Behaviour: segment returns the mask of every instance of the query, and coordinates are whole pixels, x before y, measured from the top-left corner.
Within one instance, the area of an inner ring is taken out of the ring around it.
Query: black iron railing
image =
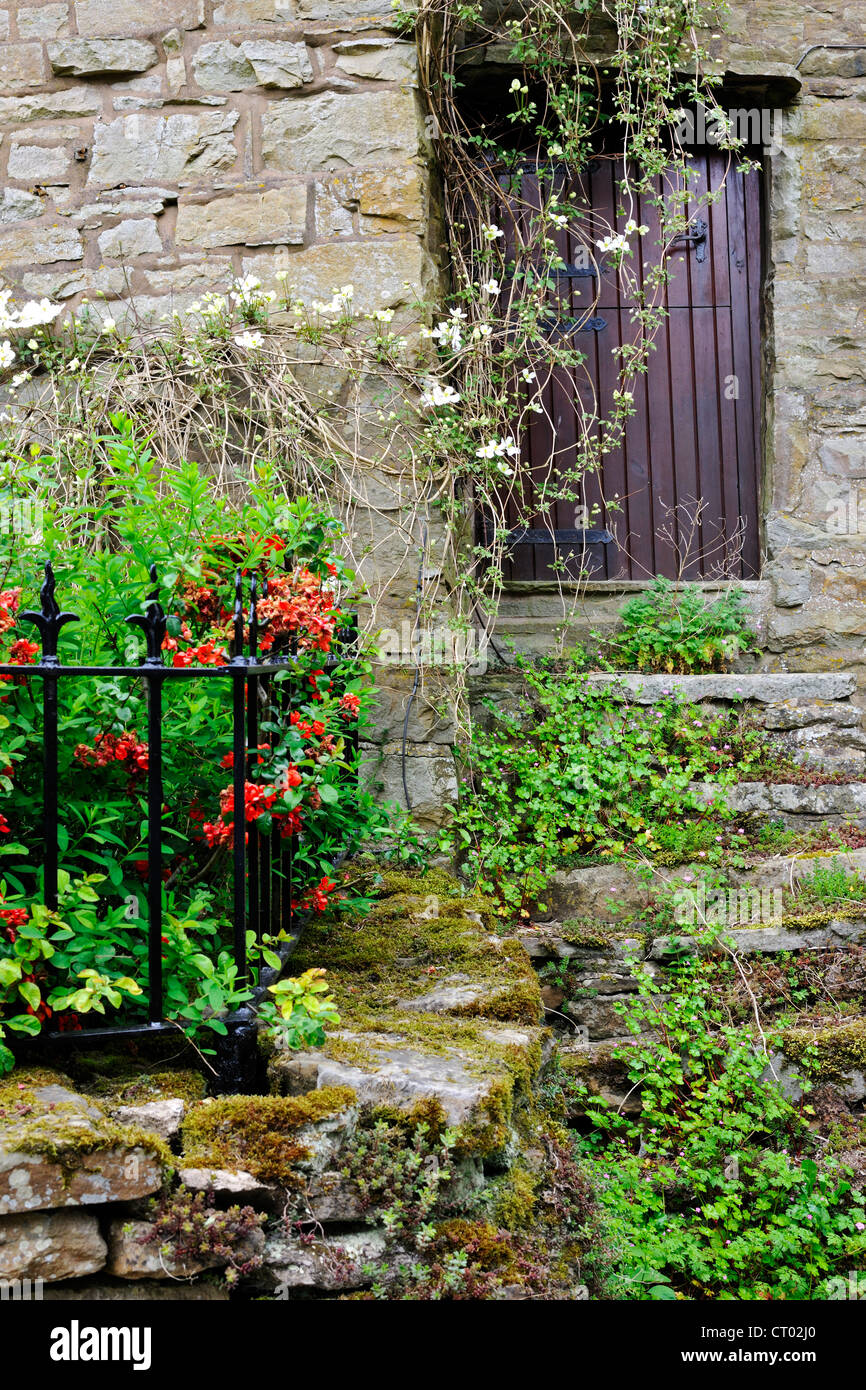
[[[47,1035],[50,1040],[98,1042],[108,1038],[177,1035],[177,1024],[165,1021],[162,952],[163,901],[163,686],[166,681],[210,681],[231,683],[233,819],[232,840],[232,949],[240,983],[248,980],[247,931],[282,939],[277,952],[285,963],[296,941],[299,922],[295,909],[297,833],[284,838],[277,820],[265,834],[245,818],[245,792],[264,748],[275,746],[292,709],[305,698],[306,669],[298,663],[295,637],[287,653],[262,655],[259,641],[268,624],[258,618],[258,577],[249,579],[249,608],[245,611],[242,574],[236,573],[230,660],[221,666],[166,666],[162,649],[169,621],[159,601],[156,566],[149,570],[154,587],[144,613],[131,614],[125,621],[143,632],[147,653],[139,665],[63,665],[58,656],[58,639],[64,625],[79,620],[76,614],[59,609],[51,563],[46,564],[39,611],[20,611],[17,619],[35,624],[41,637],[41,657],[28,666],[0,664],[0,676],[35,677],[42,681],[43,739],[43,898],[49,909],[58,907],[58,824],[59,682],[110,677],[144,681],[147,697],[147,841],[148,1021]],[[254,1005],[280,972],[264,968],[252,1004],[224,1018],[229,1031],[218,1047],[222,1089],[243,1090],[253,1081]],[[322,670],[332,669],[356,650],[357,632],[354,617],[336,633],[331,652],[321,659]],[[347,745],[357,755],[358,727],[354,720],[347,724]]]

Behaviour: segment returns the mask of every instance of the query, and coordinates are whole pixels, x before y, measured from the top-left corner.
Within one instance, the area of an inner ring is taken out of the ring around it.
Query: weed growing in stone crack
[[[432,1231],[427,1223],[440,1198],[442,1187],[452,1178],[452,1156],[457,1140],[456,1132],[447,1128],[436,1136],[428,1123],[420,1121],[408,1135],[405,1128],[380,1119],[358,1131],[343,1175],[353,1181],[358,1190],[361,1207],[370,1214],[370,1219],[382,1224],[390,1237],[399,1237],[420,1248],[429,1241]]]
[[[264,1223],[265,1218],[250,1207],[233,1206],[223,1211],[214,1206],[212,1193],[195,1192],[183,1187],[152,1204],[152,1227],[139,1238],[142,1244],[158,1244],[159,1248],[169,1247],[174,1258],[180,1263],[215,1265],[225,1268],[225,1284],[235,1285],[241,1277],[260,1267],[262,1259],[250,1240]]]

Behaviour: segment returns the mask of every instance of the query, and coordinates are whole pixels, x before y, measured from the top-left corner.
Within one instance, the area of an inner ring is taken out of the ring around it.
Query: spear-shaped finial
[[[243,595],[243,582],[241,570],[237,570],[235,578],[235,600],[233,612],[233,645],[234,649],[233,660],[238,663],[244,661],[244,618]]]
[[[147,666],[164,666],[162,646],[167,630],[167,619],[159,600],[159,587],[156,564],[152,564],[149,573],[154,589],[147,597],[147,607],[144,614],[138,613],[130,615],[124,620],[130,625],[139,627],[144,631],[146,642],[146,658],[143,664]]]
[[[27,610],[18,614],[18,621],[30,621],[38,627],[42,643],[41,665],[58,666],[57,647],[60,631],[65,624],[79,620],[78,615],[70,612],[61,611],[55,597],[56,582],[51,562],[47,561],[44,567],[44,578],[40,591],[41,611]]]

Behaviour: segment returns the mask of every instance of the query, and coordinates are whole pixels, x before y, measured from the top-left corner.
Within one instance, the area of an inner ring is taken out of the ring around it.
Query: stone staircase
[[[521,938],[542,978],[547,1020],[557,1033],[563,1065],[608,1104],[634,1113],[640,1106],[640,1093],[631,1089],[624,1064],[613,1053],[635,1042],[619,1012],[636,990],[635,961],[661,980],[672,948],[695,947],[688,917],[675,934],[653,934],[651,910],[659,888],[670,893],[684,883],[700,884],[706,862],[669,866],[647,860],[643,865],[615,862],[561,870],[551,878],[544,905]],[[840,673],[765,673],[682,677],[592,676],[593,683],[619,684],[623,697],[648,705],[672,689],[715,712],[742,700],[765,727],[780,735],[796,761],[846,774],[849,781],[812,785],[742,782],[725,793],[728,806],[750,823],[773,820],[792,830],[866,829],[866,739],[852,675]],[[866,848],[841,847],[747,858],[746,867],[725,869],[723,890],[713,890],[696,909],[695,919],[722,923],[726,942],[746,966],[787,953],[851,954],[866,945],[866,908],[863,903],[797,913],[793,896],[797,886],[827,865],[866,878]],[[834,1001],[826,1001],[826,1029],[841,1034],[833,1080],[846,1103],[859,1107],[866,1096],[866,1018],[845,1011],[833,1021]],[[514,673],[490,672],[485,682],[494,699],[512,699],[516,687]],[[772,1059],[772,1074],[793,1093],[796,1088],[791,1057],[780,1055]],[[720,790],[707,783],[692,787],[710,801]],[[556,976],[573,983],[563,989]],[[866,966],[863,1005],[866,1010]]]
[[[534,581],[509,581],[504,585],[498,601],[494,640],[500,646],[512,645],[518,651],[534,655],[548,654],[554,642],[563,638],[566,647],[581,643],[594,645],[593,633],[610,633],[616,628],[624,603],[648,588],[644,581],[622,580],[580,582]],[[737,581],[734,586],[745,593],[750,619],[763,645],[765,639],[772,602],[771,586],[765,581]],[[731,581],[704,581],[700,587],[710,600],[733,587]]]

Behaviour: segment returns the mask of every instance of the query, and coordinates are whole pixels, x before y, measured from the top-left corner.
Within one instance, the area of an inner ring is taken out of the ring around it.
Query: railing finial
[[[78,615],[70,612],[61,611],[55,597],[56,582],[51,562],[47,560],[44,567],[44,579],[40,589],[41,611],[27,610],[19,613],[18,620],[32,622],[38,627],[42,643],[41,665],[58,666],[57,647],[60,631],[65,624],[79,620]]]
[[[138,613],[127,616],[125,621],[130,625],[140,627],[145,634],[146,646],[146,658],[143,664],[147,666],[164,666],[162,647],[167,631],[167,618],[159,601],[159,587],[156,563],[150,566],[149,575],[154,588],[147,598],[147,607],[144,614]]]

